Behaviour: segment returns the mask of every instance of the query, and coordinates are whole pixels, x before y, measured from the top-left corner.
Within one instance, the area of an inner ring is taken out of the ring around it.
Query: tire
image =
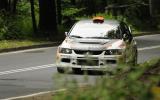
[[[135,67],[137,64],[138,51],[136,50],[134,58],[134,63],[133,61]]]
[[[135,67],[137,65],[137,61],[138,53],[136,49],[133,60],[131,61],[131,65]]]
[[[60,73],[65,73],[65,72],[64,68],[60,67],[57,67],[57,71]]]
[[[75,73],[81,73],[82,72],[80,68],[72,68],[72,71]]]

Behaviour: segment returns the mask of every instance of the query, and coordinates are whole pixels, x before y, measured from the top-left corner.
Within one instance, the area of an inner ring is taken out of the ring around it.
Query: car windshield
[[[105,39],[120,39],[121,37],[120,33],[117,26],[114,26],[106,24],[89,23],[84,23],[82,24],[76,24],[71,31],[70,30],[69,36],[75,38],[90,38]]]

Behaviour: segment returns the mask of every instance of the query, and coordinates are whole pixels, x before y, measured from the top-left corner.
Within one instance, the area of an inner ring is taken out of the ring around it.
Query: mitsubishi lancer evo
[[[64,41],[58,47],[56,58],[56,61],[57,71],[61,73],[64,73],[66,69],[70,69],[76,72],[78,71],[85,70],[90,70],[111,71],[116,70],[118,64],[118,60],[120,60],[127,64],[127,63],[131,63],[136,66],[137,60],[137,47],[136,42],[132,36],[132,32],[129,26],[125,23],[120,21],[108,19],[104,19],[103,17],[95,17],[92,19],[81,20],[74,24],[70,31],[65,33],[66,37]]]

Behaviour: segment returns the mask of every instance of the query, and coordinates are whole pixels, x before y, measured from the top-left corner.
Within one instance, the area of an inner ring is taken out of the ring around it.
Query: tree
[[[7,12],[14,14],[16,13],[16,7],[18,0],[0,0],[0,10],[5,10]]]
[[[57,10],[57,14],[58,24],[61,24],[62,22],[62,7],[61,2],[62,4],[61,0],[56,0]]]
[[[8,5],[8,1],[6,0],[0,0],[0,10],[7,10]]]
[[[57,22],[56,13],[56,9],[55,0],[39,0],[39,14],[40,12],[39,16],[40,14],[39,19],[39,30],[43,33],[42,35],[51,38],[49,39],[54,39],[52,38],[56,35],[54,34],[57,34]]]
[[[76,5],[76,0],[71,0],[71,4],[74,5]]]
[[[107,5],[107,1],[109,0],[78,0],[77,2],[76,0],[76,5],[80,8],[84,8],[83,14],[84,13],[86,15],[90,15],[88,16],[92,15],[96,15],[98,13],[104,13],[105,12],[105,8]]]
[[[160,8],[159,3],[160,5],[160,0],[150,0],[150,13],[152,16],[156,16],[160,15]]]
[[[101,12],[103,12],[104,13],[106,9],[105,9],[108,3],[107,4],[107,0],[102,1],[100,2],[101,8],[100,6],[101,10],[100,8]]]
[[[83,5],[82,7],[86,8],[85,9],[86,16],[87,15],[95,15],[96,13],[96,9],[95,0],[81,0],[81,1]]]
[[[34,5],[34,0],[30,0],[31,10],[32,22],[33,28],[35,35],[37,32],[37,28],[35,15],[35,11],[33,10],[35,10]]]
[[[16,13],[17,8],[16,8],[18,1],[19,0],[13,0],[13,5],[12,12],[15,13]]]

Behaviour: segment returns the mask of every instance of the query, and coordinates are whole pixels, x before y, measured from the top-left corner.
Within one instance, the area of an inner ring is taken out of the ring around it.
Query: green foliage
[[[83,15],[87,16],[91,16],[96,14],[97,13],[104,13],[106,5],[107,5],[107,0],[77,0],[77,6],[80,8],[84,8]]]
[[[73,17],[79,13],[84,9],[82,7],[81,9],[75,8],[66,8],[65,10],[64,8],[62,15],[64,16],[68,16]]]
[[[134,68],[136,69],[132,70],[128,71],[130,72],[122,71],[121,71],[112,76],[104,75],[96,79],[96,83],[93,85],[88,85],[83,88],[79,88],[78,85],[74,78],[73,80],[68,80],[67,76],[66,75],[62,77],[67,77],[63,80],[65,81],[60,81],[61,79],[59,76],[58,79],[63,86],[67,88],[67,91],[66,92],[62,92],[57,95],[55,95],[53,96],[53,100],[153,100],[154,97],[153,96],[151,92],[152,87],[156,86],[159,81],[160,81],[158,77],[156,76],[146,76],[148,77],[144,79],[141,77],[145,76],[145,72],[151,69],[158,68],[160,67],[160,59],[155,59],[140,65]]]
[[[16,11],[20,14],[18,15],[23,15],[24,16],[25,15],[30,16],[31,11],[30,8],[30,2],[29,4],[28,0],[22,0],[24,1],[19,1],[17,5],[17,10],[19,11]]]
[[[17,18],[13,19],[11,17],[10,22],[12,22],[8,24],[8,30],[5,35],[5,39],[23,39],[28,35],[29,36],[32,32],[32,26],[31,21],[27,21],[32,19],[25,17],[17,16]]]
[[[0,40],[2,40],[5,33],[6,33],[7,29],[7,27],[3,24],[1,24],[5,22],[4,21],[2,17],[0,17]]]
[[[1,12],[0,15],[0,40],[4,40],[19,39],[24,39],[30,37],[28,36],[32,36],[32,24],[31,20],[32,22],[30,15],[30,6],[28,1],[26,0],[22,2],[19,2],[17,6],[18,11],[17,9],[18,14],[10,14],[6,12]]]
[[[148,0],[123,0],[117,1],[113,0],[109,0],[108,3],[110,5],[114,5],[115,7],[123,5],[128,7],[113,9],[111,10],[113,11],[109,11],[114,15],[116,12],[118,16],[120,15],[124,17],[128,23],[130,23],[132,27],[134,27],[135,30],[143,31],[147,31],[159,29],[158,28],[157,18],[152,18],[150,15],[149,9],[151,8],[145,4],[148,4]]]
[[[32,26],[31,21],[27,21],[32,19],[30,17],[16,16],[4,16],[6,17],[1,18],[3,17],[0,17],[0,23],[4,23],[0,26],[0,40],[7,39],[7,40],[14,39],[21,39],[28,38],[26,37],[32,34]]]

